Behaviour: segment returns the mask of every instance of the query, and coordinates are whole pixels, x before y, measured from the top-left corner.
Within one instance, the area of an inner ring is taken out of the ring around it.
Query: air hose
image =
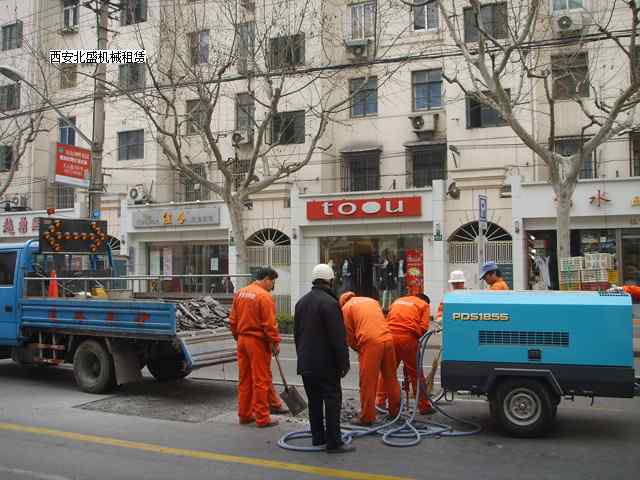
[[[435,398],[429,396],[430,402],[435,410],[450,420],[469,427],[469,430],[459,430],[450,425],[431,421],[415,420],[417,407],[411,410],[408,402],[402,401],[398,414],[392,418],[387,417],[380,425],[371,427],[343,426],[343,432],[342,436],[344,444],[350,444],[354,439],[370,435],[381,435],[383,444],[395,447],[408,447],[418,445],[424,438],[435,437],[455,437],[475,435],[480,432],[482,427],[477,423],[455,417],[445,412],[437,403],[444,397],[444,391]],[[311,452],[324,450],[326,446],[305,446],[292,444],[290,441],[311,438],[311,430],[301,430],[285,434],[278,442],[278,446],[284,449],[296,451]],[[419,346],[416,359],[417,363],[417,375],[420,379],[423,373],[422,366],[424,355],[431,337],[441,330],[433,330],[423,335],[419,340]],[[415,395],[417,403],[420,397],[421,382],[418,381]]]

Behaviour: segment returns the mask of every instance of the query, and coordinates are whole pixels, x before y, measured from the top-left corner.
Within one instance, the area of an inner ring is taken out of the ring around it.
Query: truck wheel
[[[545,434],[553,423],[556,406],[546,385],[538,380],[525,378],[505,379],[497,388],[492,403],[491,412],[506,433],[518,437],[536,437]]]
[[[93,340],[85,340],[80,344],[75,353],[73,359],[74,375],[77,385],[84,391],[90,393],[103,393],[112,389],[115,385],[115,371],[112,357],[104,345],[97,341]]]
[[[191,372],[186,369],[182,359],[178,357],[159,357],[157,358],[150,358],[147,362],[147,368],[156,380],[161,381],[179,380],[184,378]]]

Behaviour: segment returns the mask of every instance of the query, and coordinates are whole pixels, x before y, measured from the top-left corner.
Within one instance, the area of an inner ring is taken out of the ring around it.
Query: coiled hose
[[[344,431],[342,435],[344,444],[350,444],[354,439],[370,435],[381,435],[383,444],[395,447],[408,447],[418,445],[424,438],[435,437],[455,437],[475,435],[481,431],[482,427],[477,423],[455,417],[445,412],[437,403],[444,397],[444,391],[435,398],[428,396],[434,409],[445,417],[455,422],[468,426],[470,430],[459,430],[450,425],[431,421],[415,420],[417,407],[411,410],[408,404],[403,400],[397,415],[391,419],[387,418],[382,424],[372,427],[342,426]],[[278,442],[278,446],[284,449],[296,451],[311,452],[324,450],[326,446],[303,446],[290,443],[295,440],[311,438],[311,430],[301,430],[285,434]],[[433,330],[426,333],[419,340],[419,346],[416,361],[418,378],[422,378],[423,370],[422,365],[425,352],[431,337],[441,330]],[[420,397],[421,384],[418,380],[415,394],[417,402]]]

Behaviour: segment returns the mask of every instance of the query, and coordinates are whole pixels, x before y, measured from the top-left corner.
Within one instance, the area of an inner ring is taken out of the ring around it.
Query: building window
[[[144,159],[144,130],[140,129],[141,130],[134,130],[130,131],[118,132],[118,142],[119,160],[123,160]]]
[[[303,109],[299,111],[281,112],[274,114],[272,122],[272,144],[296,144],[305,143],[305,113]]]
[[[60,209],[74,208],[74,187],[57,184],[55,186],[55,208]]]
[[[207,112],[205,107],[201,101],[197,99],[193,100],[188,100],[186,103],[187,117],[187,121],[186,125],[187,135],[194,135],[199,133],[206,128],[207,118]]]
[[[65,30],[74,30],[78,27],[79,21],[79,0],[64,0],[63,5],[63,26]]]
[[[506,125],[505,121],[502,117],[499,112],[468,95],[466,99],[467,115],[467,128],[470,129],[475,128],[496,127]],[[511,91],[507,89],[506,92],[508,95]]]
[[[376,2],[366,2],[352,5],[350,7],[351,40],[361,40],[374,38],[376,26]]]
[[[124,64],[119,66],[119,82],[120,88],[127,91],[132,90],[144,89],[145,85],[145,64]]]
[[[554,151],[563,156],[569,156],[573,155],[579,151],[581,143],[581,138],[571,137],[573,138],[567,138],[557,139],[554,144]],[[583,161],[582,167],[579,173],[579,179],[592,179],[597,177],[597,169],[595,153],[594,151],[591,156]],[[587,138],[582,139],[583,143],[589,140]]]
[[[253,130],[255,122],[254,118],[255,114],[255,100],[250,94],[246,93],[236,95],[236,130],[245,130],[249,131]]]
[[[465,42],[478,42],[480,38],[480,31],[478,23],[482,23],[484,32],[492,37],[496,39],[503,39],[508,37],[508,12],[507,3],[496,3],[481,6],[479,16],[477,20],[474,8],[464,8],[464,15]]]
[[[237,158],[233,160],[232,165],[233,187],[234,191],[239,190],[243,183],[249,170],[250,166],[250,159],[237,159]]]
[[[417,6],[413,8],[414,18],[414,30],[417,31],[423,30],[432,31],[438,30],[439,26],[439,11],[437,2],[433,2],[426,5]]]
[[[2,50],[9,50],[22,47],[22,39],[23,25],[21,21],[17,21],[15,24],[7,25],[2,27]]]
[[[553,81],[553,97],[556,99],[570,99],[576,97],[589,97],[589,82],[588,59],[587,53],[578,53],[578,54],[567,56],[551,56]]]
[[[583,0],[553,0],[553,12],[559,11],[577,9],[584,9]]]
[[[640,176],[640,132],[632,132],[631,135],[631,157],[630,172],[630,176]]]
[[[342,166],[342,191],[368,191],[380,189],[380,150],[368,150],[370,151],[343,153]]]
[[[246,22],[238,25],[238,38],[239,36],[238,45],[238,71],[241,73],[246,73],[253,70],[254,64],[255,38],[255,22]]]
[[[0,86],[0,111],[5,112],[3,111],[15,110],[20,108],[20,84],[12,84]]]
[[[59,136],[59,143],[67,145],[76,145],[75,138],[76,133],[75,129],[70,126],[66,123],[61,120],[58,120]],[[76,117],[68,117],[68,119],[74,126],[76,123]]]
[[[122,0],[121,5],[121,25],[125,26],[145,22],[147,19],[147,0]]]
[[[0,145],[0,172],[5,172],[10,171],[13,163],[13,147],[10,145]]]
[[[208,200],[208,191],[205,186],[197,182],[190,178],[185,176],[184,178],[185,196],[185,201],[190,202]],[[190,166],[194,173],[206,179],[207,176],[206,171],[206,164],[196,164]]]
[[[431,187],[433,180],[444,180],[447,176],[446,144],[438,144],[436,145],[426,145],[408,148],[407,152],[408,158],[407,168],[408,172],[407,185],[410,187],[422,188],[423,187]]]
[[[377,77],[371,77],[364,83],[366,79],[362,78],[350,80],[350,95],[353,95],[351,102],[351,117],[360,117],[377,114],[378,108],[377,81]]]
[[[60,70],[60,88],[63,89],[75,87],[77,84],[77,64],[62,64]]]
[[[209,30],[201,30],[203,31],[193,32],[189,34],[190,54],[191,64],[195,65],[207,63],[209,59]]]
[[[300,33],[293,35],[276,37],[270,39],[270,65],[272,69],[291,67],[305,64],[305,33]]]
[[[442,107],[442,69],[428,70],[412,72],[413,109],[415,111],[435,109]]]

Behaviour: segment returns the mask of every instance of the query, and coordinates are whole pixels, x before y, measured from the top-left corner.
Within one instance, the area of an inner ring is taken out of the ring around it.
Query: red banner
[[[415,295],[419,293],[423,293],[424,285],[423,251],[419,250],[407,250],[405,259],[406,267],[406,286],[408,295]]]
[[[59,144],[56,144],[55,169],[55,182],[81,187],[88,188],[90,184],[91,151],[71,145]]]
[[[307,202],[307,219],[312,220],[338,220],[360,218],[403,217],[414,217],[422,215],[421,206],[421,197],[389,197],[391,198],[335,200],[311,201]]]

